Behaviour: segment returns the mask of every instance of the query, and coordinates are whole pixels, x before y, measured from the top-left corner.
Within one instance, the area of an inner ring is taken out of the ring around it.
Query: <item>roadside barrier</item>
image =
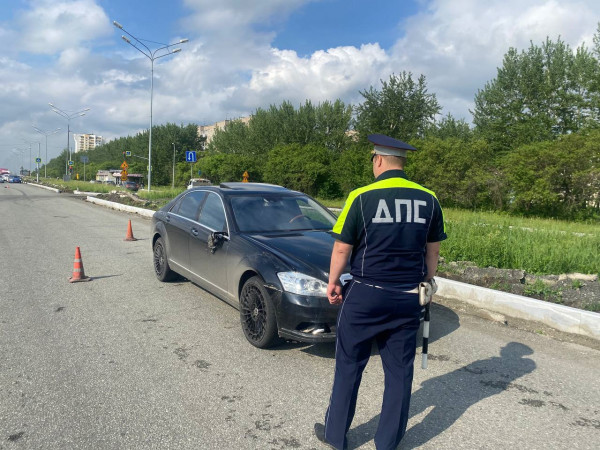
[[[80,249],[80,247],[76,247],[74,263],[72,276],[68,279],[70,283],[86,281],[91,281],[91,278],[85,275],[84,270]]]
[[[125,241],[137,241],[137,240],[133,235],[131,221],[130,219],[128,222],[128,225],[126,237],[124,240]]]

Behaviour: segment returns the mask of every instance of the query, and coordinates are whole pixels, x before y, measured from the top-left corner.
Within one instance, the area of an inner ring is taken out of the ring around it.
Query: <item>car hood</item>
[[[255,242],[268,249],[283,260],[295,270],[309,274],[324,276],[329,273],[331,255],[333,246],[335,240],[327,231],[311,231],[296,231],[287,233],[259,234],[251,234],[245,235],[248,239]]]

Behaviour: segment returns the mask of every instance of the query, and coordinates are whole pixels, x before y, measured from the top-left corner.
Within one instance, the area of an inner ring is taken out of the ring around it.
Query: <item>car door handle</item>
[[[166,221],[169,222],[170,222],[171,219],[170,216],[166,216]]]
[[[199,233],[197,229],[196,228],[192,228],[191,230],[191,234],[197,237]]]

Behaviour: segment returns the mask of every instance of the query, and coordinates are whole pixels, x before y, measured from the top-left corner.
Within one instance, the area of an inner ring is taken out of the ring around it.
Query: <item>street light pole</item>
[[[44,167],[45,171],[44,178],[47,178],[46,167],[47,169],[48,157],[48,149],[47,142],[48,136],[56,133],[62,129],[58,128],[52,131],[44,131],[32,125],[35,131],[45,136],[45,158]],[[38,171],[39,173],[39,169],[38,167]]]
[[[66,111],[62,110],[51,103],[48,103],[52,109],[52,111],[67,119],[68,125],[67,140],[67,144],[68,162],[67,160],[65,175],[69,174],[68,173],[68,163],[71,159],[70,144],[70,140],[69,136],[70,132],[70,120],[74,118],[79,117],[86,115],[86,112],[90,110],[90,108],[86,108],[82,110],[70,114]]]
[[[18,175],[23,176],[23,174],[24,166],[23,168],[24,162],[24,154],[27,149],[19,148],[14,148],[12,153],[16,155],[15,151],[18,151],[21,155],[21,168]]]
[[[175,144],[174,142],[172,143],[173,147],[173,165],[172,182],[172,189],[174,189],[174,185],[175,169]]]
[[[150,119],[148,161],[148,185],[147,190],[150,191],[151,187],[152,155],[152,141],[153,111],[153,83],[154,61],[159,58],[173,54],[181,51],[181,48],[171,49],[171,47],[188,42],[188,39],[182,39],[175,43],[163,45],[153,51],[139,39],[124,29],[122,25],[116,21],[113,21],[114,26],[120,29],[136,41],[132,42],[130,39],[123,35],[121,36],[123,40],[129,44],[145,56],[151,61],[151,81],[150,104]],[[144,47],[145,51],[139,48],[136,43]],[[167,53],[157,55],[161,50]]]

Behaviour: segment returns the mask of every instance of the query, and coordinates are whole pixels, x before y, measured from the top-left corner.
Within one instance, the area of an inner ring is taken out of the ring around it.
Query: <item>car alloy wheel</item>
[[[248,341],[253,345],[259,348],[267,348],[273,345],[277,339],[277,327],[275,313],[271,300],[265,288],[262,280],[258,277],[251,277],[243,286],[240,296],[240,317],[243,332]]]
[[[171,270],[168,263],[166,251],[164,241],[162,237],[159,237],[156,241],[154,245],[153,254],[153,262],[156,276],[159,280],[164,282],[174,280],[177,274]]]

